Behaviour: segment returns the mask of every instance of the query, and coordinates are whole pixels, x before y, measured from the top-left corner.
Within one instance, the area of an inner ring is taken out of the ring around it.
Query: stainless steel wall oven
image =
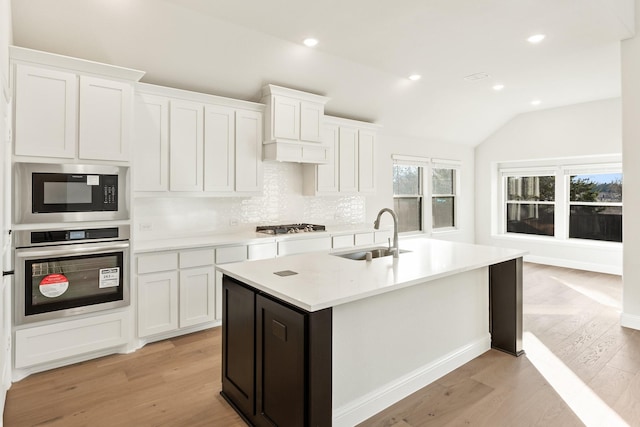
[[[17,325],[38,321],[48,320],[125,306],[129,304],[129,225],[122,225],[104,228],[83,228],[25,231],[20,230],[15,232],[15,321]]]

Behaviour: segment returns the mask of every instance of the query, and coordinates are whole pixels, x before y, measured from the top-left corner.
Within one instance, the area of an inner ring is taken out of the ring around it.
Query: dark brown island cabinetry
[[[222,395],[241,415],[250,425],[274,427],[330,426],[332,421],[331,380],[332,375],[331,350],[332,313],[330,308],[314,312],[307,312],[263,293],[245,284],[225,275],[223,279],[222,358]]]

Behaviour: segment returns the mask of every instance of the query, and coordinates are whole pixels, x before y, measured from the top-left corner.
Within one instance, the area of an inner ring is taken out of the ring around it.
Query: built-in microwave
[[[54,164],[15,163],[15,196],[14,224],[50,223],[80,221],[125,220],[129,218],[129,213],[126,196],[127,192],[126,185],[128,168],[124,167],[105,165]]]

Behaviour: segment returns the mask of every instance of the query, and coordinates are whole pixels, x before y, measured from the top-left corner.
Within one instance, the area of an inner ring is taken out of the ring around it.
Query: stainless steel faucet
[[[389,250],[393,252],[393,257],[398,259],[399,255],[398,234],[398,220],[397,215],[392,209],[388,208],[382,208],[379,212],[375,221],[374,222],[374,229],[379,229],[380,225],[380,218],[383,213],[386,212],[390,213],[393,219],[394,224],[393,239],[393,246],[390,245]]]

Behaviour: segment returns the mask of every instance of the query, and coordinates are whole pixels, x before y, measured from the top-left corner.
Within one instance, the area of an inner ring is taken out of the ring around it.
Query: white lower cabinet
[[[191,326],[207,322],[211,322],[215,320],[215,269],[212,264],[211,266],[185,269],[180,271],[179,314],[179,326],[184,327]]]
[[[178,328],[178,275],[177,271],[167,271],[165,272],[151,273],[138,276],[138,336],[143,337],[175,330]]]
[[[215,252],[213,248],[174,252],[167,252],[139,255],[137,260],[138,308],[138,337],[144,337],[171,332],[188,327],[215,321],[216,315],[215,268],[214,269]]]
[[[278,256],[282,256],[303,253],[318,251],[324,251],[328,252],[332,246],[332,239],[329,235],[324,237],[310,238],[305,238],[293,240],[289,240],[278,242]]]

